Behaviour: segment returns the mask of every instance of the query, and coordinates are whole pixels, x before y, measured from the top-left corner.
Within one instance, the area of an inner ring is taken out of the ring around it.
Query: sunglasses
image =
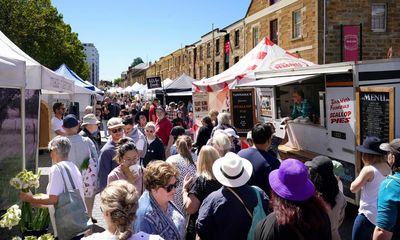
[[[155,131],[151,130],[146,130],[148,129],[144,130],[149,133],[153,133]]]
[[[125,129],[121,128],[117,128],[119,129],[113,129],[110,131],[114,134],[118,132],[121,132]]]
[[[170,192],[175,188],[176,190],[178,183],[178,182],[173,183],[175,184],[171,184],[167,186],[163,187],[168,193]]]

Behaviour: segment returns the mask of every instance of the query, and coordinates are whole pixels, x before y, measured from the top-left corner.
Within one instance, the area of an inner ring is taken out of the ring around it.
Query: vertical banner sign
[[[207,92],[194,92],[192,96],[193,96],[193,101],[194,118],[197,125],[201,126],[201,122],[202,118],[208,115],[209,107],[209,100],[208,102],[209,96]]]
[[[231,117],[233,126],[236,128],[239,133],[246,133],[252,129],[254,125],[256,117],[255,116],[255,93],[254,89],[234,89],[230,91],[230,97],[231,101],[230,108]]]
[[[343,194],[355,203],[356,201],[356,195],[350,191],[350,184],[354,181],[356,176],[355,167],[356,152],[355,151],[355,124],[356,120],[355,111],[355,100],[353,87],[328,87],[326,90],[326,103],[328,142],[327,155],[331,158],[340,161],[344,167],[344,173],[341,177],[343,185]],[[341,76],[337,76],[331,81],[340,82],[344,80]]]
[[[161,78],[159,77],[151,77],[146,79],[147,83],[148,90],[149,89],[158,88],[161,88],[162,87],[161,82]]]
[[[342,47],[343,45],[342,60],[345,61],[356,61],[360,60],[360,43],[361,45],[360,36],[360,26],[358,25],[350,25],[348,26],[342,26]]]

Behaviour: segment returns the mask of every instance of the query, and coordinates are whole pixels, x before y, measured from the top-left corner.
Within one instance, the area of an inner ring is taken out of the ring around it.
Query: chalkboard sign
[[[393,139],[394,129],[394,101],[393,88],[382,88],[367,87],[363,88],[360,88],[358,95],[358,107],[359,136],[359,145],[368,136],[374,136],[378,137],[384,141],[387,142]]]
[[[161,82],[161,78],[159,77],[150,77],[146,79],[147,81],[147,85],[148,89],[158,88],[162,87]]]
[[[235,89],[230,91],[230,101],[231,99],[230,109],[231,117],[233,126],[238,130],[238,132],[244,133],[249,131],[253,128],[255,121],[255,103],[254,96],[255,94],[254,89]]]

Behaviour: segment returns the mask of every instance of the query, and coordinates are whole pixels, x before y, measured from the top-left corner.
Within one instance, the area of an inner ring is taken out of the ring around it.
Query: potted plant
[[[10,229],[14,226],[19,225],[23,236],[33,236],[37,237],[41,236],[46,233],[50,220],[49,213],[47,208],[33,208],[30,203],[26,202],[22,202],[20,210],[19,205],[14,205],[10,207],[7,211],[2,217],[0,221],[0,227],[6,227]],[[40,172],[37,174],[35,174],[31,171],[23,170],[10,180],[10,185],[16,189],[24,192],[28,192],[38,188],[39,184]],[[41,239],[50,239],[46,237]]]

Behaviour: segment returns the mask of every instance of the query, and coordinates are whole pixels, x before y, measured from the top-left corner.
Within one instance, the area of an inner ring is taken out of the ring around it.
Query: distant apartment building
[[[174,79],[184,73],[196,79],[206,78],[219,74],[232,66],[257,45],[265,36],[287,51],[312,62],[319,64],[352,61],[379,59],[391,57],[400,57],[400,0],[354,0],[350,1],[330,0],[252,0],[247,10],[243,9],[244,17],[221,29],[216,28],[201,36],[199,41],[195,42],[162,57],[147,69],[149,76],[160,76],[162,80],[167,78]]]
[[[86,55],[86,62],[87,62],[89,66],[90,74],[88,81],[92,83],[93,85],[98,86],[99,82],[99,54],[97,49],[94,45],[93,43],[83,43],[85,55]]]

